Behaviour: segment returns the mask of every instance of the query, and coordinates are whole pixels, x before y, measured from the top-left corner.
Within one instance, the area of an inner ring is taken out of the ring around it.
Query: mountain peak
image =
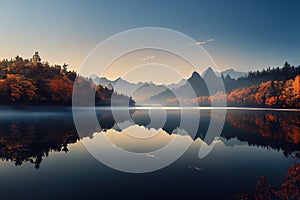
[[[214,71],[210,66],[209,68],[208,66],[207,71],[212,71],[213,72]]]
[[[113,81],[114,82],[118,82],[116,81],[124,80],[120,77],[118,77],[118,78]]]
[[[239,77],[244,77],[248,75],[248,73],[244,72],[235,71],[233,68],[231,68],[226,70],[222,72],[221,71],[221,75],[223,75],[225,77],[229,75],[231,78],[236,79],[241,78]]]
[[[200,77],[199,78],[201,77],[198,72],[195,71],[193,72],[191,77],[198,77],[196,78]]]
[[[214,71],[211,67],[209,67],[203,72],[202,76],[203,78],[207,76],[216,76],[215,72]]]

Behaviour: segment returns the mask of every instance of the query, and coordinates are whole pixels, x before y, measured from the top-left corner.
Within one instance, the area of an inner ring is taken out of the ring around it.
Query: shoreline
[[[88,110],[92,109],[99,110],[113,110],[111,109],[118,110],[165,110],[235,110],[256,111],[281,111],[296,112],[300,112],[300,108],[277,108],[255,107],[240,107],[236,106],[216,107],[199,106],[197,107],[189,107],[167,106],[161,106],[157,105],[153,104],[155,105],[149,105],[141,106],[143,105],[135,106],[131,106],[127,107],[123,106],[116,106],[112,108],[110,107],[112,106],[103,106],[87,107],[83,107],[61,106],[43,106],[39,105],[35,106],[27,106],[29,105],[24,106],[16,105],[17,106],[11,105],[0,105],[0,110],[18,110],[35,111],[39,111],[39,109],[43,110],[45,109],[54,111],[58,109],[67,110],[77,109],[81,110]]]

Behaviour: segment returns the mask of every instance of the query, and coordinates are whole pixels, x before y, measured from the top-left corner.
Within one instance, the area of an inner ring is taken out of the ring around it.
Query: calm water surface
[[[223,131],[213,150],[203,159],[198,158],[199,149],[203,142],[211,117],[218,118],[218,114],[212,115],[210,110],[199,110],[190,112],[200,112],[201,119],[198,130],[195,137],[189,137],[192,142],[191,146],[178,160],[167,167],[157,171],[143,174],[130,174],[114,170],[101,163],[89,154],[82,143],[84,139],[93,140],[97,134],[105,134],[118,146],[129,151],[138,152],[146,152],[160,147],[171,138],[179,124],[180,110],[167,110],[167,122],[161,127],[159,136],[150,143],[141,143],[131,139],[122,132],[126,130],[133,130],[138,133],[147,134],[159,128],[149,126],[151,121],[147,109],[134,109],[130,111],[134,124],[125,122],[116,124],[109,109],[97,108],[97,117],[104,131],[88,129],[85,136],[78,136],[74,125],[71,108],[6,108],[2,107],[0,113],[0,187],[1,199],[105,199],[112,198],[127,199],[164,198],[231,199],[238,193],[251,191],[260,176],[265,176],[269,182],[278,186],[284,179],[289,167],[299,161],[300,139],[300,116],[299,112],[263,110],[228,110]]]

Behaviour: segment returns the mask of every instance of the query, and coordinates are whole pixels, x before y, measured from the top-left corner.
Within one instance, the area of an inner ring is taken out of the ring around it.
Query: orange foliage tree
[[[300,96],[299,85],[300,77],[299,75],[294,78],[296,79],[291,79],[284,81],[270,81],[264,82],[259,85],[256,85],[240,89],[236,89],[230,92],[227,96],[227,101],[230,103],[237,104],[265,106],[272,107],[279,107],[300,108]]]
[[[60,101],[66,103],[71,101],[72,95],[73,85],[74,83],[65,75],[63,76],[58,76],[49,82],[49,89],[51,93],[51,97],[52,101]]]
[[[14,102],[18,102],[32,101],[35,97],[37,88],[35,87],[30,79],[25,79],[25,77],[20,75],[8,74],[7,75],[6,79],[2,79],[0,82],[0,92],[4,98],[6,100],[10,100]]]

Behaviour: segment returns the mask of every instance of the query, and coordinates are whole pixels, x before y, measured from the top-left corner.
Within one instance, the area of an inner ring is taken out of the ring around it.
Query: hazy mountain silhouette
[[[167,89],[161,93],[158,94],[150,97],[151,98],[146,101],[142,103],[151,104],[157,104],[165,105],[169,104],[165,101],[168,99],[172,99],[176,98],[176,97],[173,91],[169,89]],[[175,105],[177,106],[179,105],[178,101],[176,101],[172,103],[175,107]]]
[[[171,90],[179,91],[182,96],[186,98],[192,98],[191,94],[187,94],[184,90],[190,90],[189,88],[190,86],[194,89],[196,96],[205,96],[209,95],[208,89],[205,83],[205,81],[213,83],[211,86],[215,85],[220,79],[219,78],[222,74],[225,78],[228,74],[232,78],[236,79],[237,78],[243,77],[248,74],[243,72],[238,72],[232,69],[226,70],[222,72],[217,72],[213,71],[210,67],[202,73],[202,77],[198,72],[193,72],[190,78],[186,80],[187,79],[182,79],[180,82],[167,85],[158,85],[151,82],[147,82],[131,83],[121,78],[114,80],[109,80],[105,77],[100,78],[94,75],[93,75],[92,79],[96,80],[97,83],[109,88],[112,87],[118,93],[127,95],[131,95],[137,102],[144,101],[161,93],[161,95],[167,97],[168,95],[171,99],[174,95],[171,95]],[[216,93],[216,88],[212,88],[212,93]]]
[[[206,90],[202,87],[204,82],[200,75],[196,72],[194,72],[191,77],[187,80],[185,82],[183,85],[171,88],[167,88],[162,92],[153,96],[151,96],[149,100],[148,100],[143,103],[152,104],[160,104],[165,105],[167,104],[166,100],[169,99],[174,99],[179,97],[180,95],[180,98],[193,98],[201,93],[198,92],[202,89],[203,94],[208,93],[207,87]],[[189,91],[191,91],[191,87],[196,92],[191,94]],[[175,105],[178,105],[178,101],[176,101],[171,104]],[[195,90],[196,87],[200,89],[199,90]],[[194,89],[193,85],[196,86]],[[180,94],[179,96],[177,95]]]
[[[157,85],[151,82],[149,83],[138,83],[136,84],[130,83],[120,78],[114,81],[110,81],[105,78],[101,78],[99,83],[104,85],[113,87],[116,92],[132,96],[138,104],[150,104],[173,105],[178,105],[180,100],[181,103],[188,104],[198,101],[200,106],[209,106],[212,99],[216,102],[222,99],[222,93],[216,93],[224,86],[227,94],[226,98],[234,107],[243,103],[244,106],[268,106],[272,105],[276,107],[294,107],[293,105],[299,105],[298,92],[299,85],[297,77],[300,75],[300,66],[295,67],[286,62],[282,68],[278,67],[274,68],[263,69],[262,71],[257,71],[246,73],[242,72],[238,72],[232,69],[217,73],[210,67],[202,73],[202,77],[198,72],[193,72],[190,78],[181,80],[180,82],[168,85]],[[121,87],[115,87],[116,82],[119,82]]]
[[[100,84],[106,87],[112,87],[118,93],[132,96],[134,100],[138,103],[151,104],[166,104],[166,99],[172,99],[176,98],[176,94],[181,98],[185,98],[190,99],[201,96],[205,96],[214,95],[219,89],[215,84],[221,82],[221,78],[216,75],[212,68],[209,67],[206,71],[203,72],[202,77],[199,73],[195,72],[192,73],[191,77],[187,79],[188,80],[183,79],[179,82],[168,85],[157,85],[151,82],[144,83],[140,82],[136,84],[135,83],[131,83],[121,78],[111,81],[104,77],[100,78],[96,77],[97,78],[93,77],[93,80],[95,80]],[[210,95],[207,85],[210,85],[211,93]]]
[[[146,101],[150,98],[148,97],[154,96],[165,91],[167,87],[173,88],[177,88],[178,87],[186,82],[186,80],[182,80],[177,84],[172,84],[169,86],[161,85],[157,85],[152,82],[148,82],[142,83],[143,82],[135,83],[131,83],[121,78],[111,81],[104,77],[100,78],[94,75],[91,78],[98,84],[102,85],[109,88],[112,87],[117,93],[132,96],[135,101],[138,102],[142,102]]]
[[[222,75],[223,75],[224,77],[229,76],[231,77],[229,78],[236,79],[243,77],[246,77],[248,74],[249,73],[236,71],[235,70],[231,68],[231,69],[226,70],[220,73]]]
[[[228,69],[221,72],[214,71],[215,74],[219,77],[223,76],[224,77],[228,76],[233,79],[237,80],[237,79],[242,77],[246,77],[248,74],[247,72],[243,72],[237,71],[232,68],[230,69]],[[203,77],[204,72],[202,75]]]
[[[175,93],[180,95],[176,97],[181,98],[192,99],[196,97],[203,96],[209,96],[210,94],[207,85],[210,85],[211,93],[211,95],[213,95],[217,92],[219,88],[215,84],[221,82],[221,78],[217,77],[213,70],[209,68],[203,73],[203,77],[201,77],[199,73],[195,72],[192,73],[191,77],[187,80],[185,84],[181,86],[176,88],[172,91],[168,89],[161,93],[150,98],[150,101],[146,103],[153,103],[166,104],[166,100],[168,99],[172,99],[176,98]],[[178,102],[174,102],[175,104],[177,103],[178,105]],[[190,90],[193,89],[193,91]]]
[[[145,101],[149,99],[149,97],[156,95],[166,90],[166,86],[162,85],[155,85],[154,83],[150,82],[149,83],[145,83],[136,89],[132,95],[132,97],[137,101],[135,102],[140,102]]]
[[[117,78],[117,79],[112,81],[107,79],[108,78],[102,77],[101,77],[98,82],[98,84],[102,85],[106,87],[113,87],[114,90],[118,93],[128,95],[132,94],[135,90],[143,85],[145,84],[140,82],[136,84],[135,83],[131,83],[121,78]]]
[[[185,83],[186,85],[187,80],[186,79],[182,79],[180,82],[176,83],[174,83],[167,85],[168,88],[173,89],[177,88],[184,85]]]
[[[210,67],[203,73],[202,77],[205,82],[204,85],[209,89],[209,93],[206,96],[210,96],[215,94],[219,90],[221,90],[222,81],[220,77],[217,77],[217,76],[211,67]],[[203,95],[202,94],[199,96],[205,96]],[[201,93],[201,89],[200,92]]]

